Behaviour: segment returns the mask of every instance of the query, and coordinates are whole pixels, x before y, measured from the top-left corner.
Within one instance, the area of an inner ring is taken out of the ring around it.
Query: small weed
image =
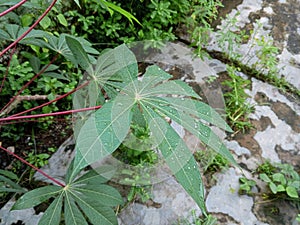
[[[206,172],[210,172],[213,173],[221,170],[225,168],[228,168],[229,164],[228,160],[227,160],[219,154],[215,152],[210,149],[206,149],[208,150],[200,150],[195,152],[194,155],[195,158],[200,164],[203,169],[204,173]]]
[[[197,216],[195,210],[192,210],[191,212],[192,220],[190,223],[189,220],[185,218],[180,220],[175,224],[179,225],[217,225],[217,219],[210,214],[209,214],[205,217],[201,218]]]
[[[225,80],[222,84],[230,88],[230,90],[224,94],[225,100],[226,110],[226,114],[230,124],[238,133],[241,129],[244,133],[245,130],[251,128],[252,126],[248,117],[251,112],[253,112],[253,106],[247,102],[248,95],[246,94],[245,89],[249,89],[250,85],[250,80],[243,79],[242,77],[237,75],[238,70],[234,67],[230,66],[227,66],[227,69],[230,80]]]
[[[265,173],[258,174],[260,179],[268,184],[268,186],[273,194],[283,194],[288,198],[292,200],[299,200],[300,182],[300,177],[299,175],[290,164],[277,164],[276,166],[277,170],[273,173],[269,175]]]
[[[266,175],[270,176],[276,171],[276,167],[275,166],[271,164],[269,160],[266,160],[266,161],[257,167],[256,172],[260,174],[263,173],[268,174]]]
[[[254,180],[248,179],[245,177],[240,177],[239,179],[240,185],[239,190],[239,194],[241,195],[245,194],[250,195],[253,193],[251,192],[252,188],[256,185],[256,182]]]

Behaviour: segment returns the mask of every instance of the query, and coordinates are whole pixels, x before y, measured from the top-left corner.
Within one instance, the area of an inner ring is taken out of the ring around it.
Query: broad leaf
[[[130,126],[131,116],[131,109],[135,103],[134,99],[128,98],[125,96],[121,96],[113,102],[109,102],[103,105],[103,107],[96,111],[95,114],[88,119],[80,130],[79,134],[77,138],[76,149],[76,153],[74,165],[74,174],[75,174],[84,167],[104,158],[106,156],[110,154],[117,149],[117,148],[125,138],[128,132]]]
[[[78,198],[77,203],[82,210],[91,222],[92,223],[96,225],[117,225],[118,223],[117,218],[114,211],[111,208],[102,206],[102,205],[95,203],[89,203],[81,199],[79,199]]]
[[[90,62],[89,58],[87,54],[83,48],[79,41],[78,41],[74,38],[67,36],[65,38],[68,46],[72,52],[74,57],[79,65],[85,70],[90,66]]]
[[[232,155],[216,134],[209,127],[205,125],[198,119],[192,118],[188,113],[190,112],[183,111],[178,108],[176,109],[165,104],[172,103],[173,99],[169,98],[167,103],[162,99],[158,104],[159,98],[155,98],[154,103],[147,100],[147,104],[152,107],[156,107],[160,112],[169,117],[193,134],[198,138],[205,144],[212,148],[215,151],[220,154],[231,162],[232,164],[237,165]],[[191,109],[194,107],[191,105]]]
[[[152,98],[153,102],[157,102],[157,104],[162,105],[169,105],[176,109],[177,110],[185,112],[197,118],[205,121],[229,132],[232,132],[232,130],[217,112],[211,107],[205,103],[200,101],[186,98],[176,98],[166,97],[163,97],[159,98]]]
[[[103,185],[92,185],[88,185],[75,187],[72,186],[72,190],[73,190],[78,193],[79,192],[83,193],[82,194],[81,199],[85,199],[85,201],[90,202],[95,202],[101,205],[108,206],[115,206],[123,203],[123,202],[122,198],[117,190],[107,185],[101,184]]]
[[[109,79],[119,80],[127,83],[131,82],[137,78],[138,70],[137,62],[135,57],[133,53],[127,48],[125,44],[123,44],[113,49],[106,51],[98,57],[94,74],[92,74],[103,87]]]
[[[52,197],[54,197],[59,194],[62,190],[62,187],[56,186],[50,185],[52,186],[47,186],[35,189],[25,194],[13,205],[12,209],[15,210],[30,208],[35,206],[47,200]]]
[[[205,213],[204,193],[204,189],[198,166],[191,152],[188,148],[185,143],[170,125],[149,107],[143,105],[143,109],[145,113],[151,130],[155,138],[159,148],[166,162],[174,174],[178,181],[182,186],[188,193],[196,202],[203,212]]]
[[[65,224],[68,225],[88,225],[88,224],[83,215],[79,209],[76,205],[73,199],[69,193],[68,194],[68,190],[65,195],[64,206],[64,210]]]
[[[292,198],[295,198],[299,200],[299,196],[296,188],[292,186],[288,186],[287,188],[286,186],[286,191],[288,196]]]
[[[39,225],[59,225],[60,223],[62,210],[62,206],[63,194],[60,194],[50,205],[44,213],[39,222]]]

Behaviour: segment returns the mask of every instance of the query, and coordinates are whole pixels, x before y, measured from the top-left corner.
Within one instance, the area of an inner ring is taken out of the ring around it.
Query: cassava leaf
[[[114,172],[115,168],[114,168],[110,166],[105,166],[94,169],[88,172],[77,179],[73,182],[72,181],[72,185],[80,185],[84,184],[88,185],[92,184],[93,185],[100,185],[108,181],[112,176]]]
[[[11,192],[22,193],[26,192],[26,190],[21,188],[19,189],[14,188],[0,187],[0,193],[3,192]]]
[[[120,96],[113,101],[105,103],[102,108],[96,111],[94,116],[92,116],[88,119],[80,130],[79,134],[77,138],[76,148],[76,152],[74,165],[74,175],[80,170],[88,165],[101,159],[110,154],[117,149],[117,148],[125,138],[128,132],[130,126],[131,118],[131,109],[135,103],[135,100],[127,97],[128,96]]]
[[[117,190],[112,187],[103,184],[99,185],[93,185],[89,184],[90,185],[75,186],[71,189],[78,193],[79,192],[83,194],[80,197],[81,199],[85,199],[85,201],[90,202],[95,202],[101,205],[108,206],[115,206],[123,203],[122,197],[121,196]],[[80,196],[78,194],[77,197],[79,197]]]
[[[72,195],[76,202],[84,213],[93,224],[106,225],[117,225],[117,220],[116,216],[114,212],[111,208],[104,206],[98,202],[92,201],[85,201],[87,200],[80,197],[76,192],[72,192]]]
[[[199,169],[195,160],[192,154],[188,148],[185,143],[170,125],[149,107],[143,105],[143,109],[145,113],[146,118],[150,128],[156,140],[158,146],[166,162],[174,174],[178,181],[182,186],[195,201],[201,209],[204,214],[205,212],[204,193],[204,189]]]
[[[212,148],[215,151],[220,154],[224,157],[230,162],[234,165],[238,165],[237,164],[229,151],[219,138],[208,126],[204,125],[201,121],[190,116],[187,112],[178,110],[170,106],[166,105],[166,101],[160,101],[165,103],[163,104],[157,102],[158,98],[155,98],[154,103],[148,100],[147,103],[149,107],[156,107],[162,114],[167,116],[182,126],[198,138],[205,144]],[[168,102],[172,102],[172,99],[170,98]]]
[[[125,44],[123,44],[113,49],[106,51],[98,57],[94,74],[100,84],[103,85],[108,81],[106,80],[113,79],[120,80],[126,83],[131,82],[137,78],[138,68],[136,59],[134,55],[128,48]]]
[[[67,193],[70,191],[66,191],[64,202],[64,210],[65,224],[68,225],[88,225],[88,224],[83,215],[76,205],[70,193]]]
[[[192,88],[182,81],[178,80],[174,80],[166,82],[165,82],[158,85],[152,88],[146,89],[141,93],[145,96],[152,96],[165,94],[176,95],[180,95],[193,97],[199,99],[200,99],[200,96],[194,92]]]
[[[35,206],[43,202],[52,197],[54,197],[60,193],[63,190],[62,187],[56,186],[50,185],[52,186],[47,186],[35,189],[25,194],[13,205],[12,209],[15,210],[30,208]]]
[[[152,100],[158,104],[161,105],[169,105],[176,109],[177,110],[185,112],[197,118],[205,121],[229,132],[232,132],[232,130],[219,114],[211,107],[205,103],[200,101],[186,98],[177,98],[165,97],[161,97],[159,98],[153,98]]]
[[[90,65],[91,64],[89,58],[87,54],[78,40],[69,36],[66,36],[65,38],[66,42],[72,53],[77,62],[82,68],[82,69],[87,70]]]
[[[44,213],[39,222],[39,225],[59,225],[60,223],[62,211],[62,208],[63,194],[60,194],[50,205]]]
[[[11,187],[15,189],[23,190],[23,188],[21,186],[10,179],[4,176],[0,175],[0,181],[2,181],[9,185]]]

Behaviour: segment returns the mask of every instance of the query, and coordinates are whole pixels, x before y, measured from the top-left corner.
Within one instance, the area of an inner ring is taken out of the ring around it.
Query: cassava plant
[[[48,64],[20,89],[16,96],[31,84],[33,80],[42,75],[57,58],[62,56],[85,70],[85,78],[79,87],[47,103],[26,111],[9,116],[3,113],[0,122],[4,123],[9,121],[67,114],[74,113],[75,157],[68,169],[64,181],[55,179],[8,150],[1,146],[0,148],[33,168],[51,180],[55,184],[37,188],[28,192],[18,199],[12,209],[18,210],[32,207],[46,201],[49,205],[38,224],[60,224],[62,216],[65,224],[117,224],[117,219],[113,207],[123,204],[123,200],[117,190],[105,184],[114,175],[115,167],[100,167],[87,172],[83,172],[88,166],[113,154],[124,141],[130,131],[130,126],[134,124],[149,129],[152,148],[159,149],[159,154],[168,166],[179,182],[194,200],[206,215],[204,199],[204,189],[197,163],[184,141],[167,121],[174,121],[196,136],[204,143],[227,159],[231,163],[235,164],[233,157],[225,146],[208,125],[212,124],[230,132],[230,128],[210,106],[202,102],[199,96],[185,82],[178,80],[171,80],[171,76],[155,65],[149,66],[140,80],[138,76],[138,64],[135,56],[125,44],[112,49],[104,51],[97,59],[93,56],[98,53],[88,42],[81,38],[65,34],[55,36],[39,30],[34,30],[35,26],[51,9],[57,1],[53,0],[49,7],[37,21],[29,28],[23,28],[17,25],[9,24],[1,31],[1,38],[7,42],[13,41],[0,53],[0,57],[14,47],[17,43],[47,48],[57,54]],[[49,104],[67,96],[75,92],[73,100],[74,110],[38,115],[22,115]],[[110,10],[116,10],[133,20],[131,16],[112,4],[103,0],[103,4]],[[11,101],[3,108],[2,113],[17,98],[13,97]],[[0,14],[2,16],[14,9],[13,7]],[[27,1],[22,1],[18,6]]]

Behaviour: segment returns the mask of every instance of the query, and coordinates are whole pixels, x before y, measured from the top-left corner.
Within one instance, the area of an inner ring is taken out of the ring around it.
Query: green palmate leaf
[[[0,181],[3,181],[4,182],[11,187],[15,189],[22,190],[24,189],[21,187],[21,186],[10,179],[4,176],[1,176],[0,174]]]
[[[118,191],[115,189],[107,185],[101,184],[103,185],[92,185],[88,184],[90,185],[80,186],[75,186],[71,188],[76,192],[81,192],[83,195],[79,198],[84,199],[88,202],[95,202],[101,205],[108,206],[115,206],[123,203],[122,198]]]
[[[79,178],[72,182],[73,185],[83,185],[81,184],[90,185],[100,185],[106,182],[113,177],[114,174],[116,170],[116,168],[112,166],[101,166],[101,167],[94,169],[83,175]]]
[[[80,200],[77,200],[77,203],[82,210],[91,222],[92,223],[96,225],[117,225],[118,223],[117,218],[114,211],[111,208],[102,206],[102,205],[95,203],[88,203],[82,200],[82,199],[78,199]]]
[[[158,85],[153,88],[146,89],[143,91],[143,95],[145,96],[149,96],[165,94],[176,95],[181,95],[193,97],[199,99],[200,99],[200,96],[194,92],[192,88],[182,81],[178,80],[172,80],[174,81],[169,81]]]
[[[0,174],[1,174],[10,179],[14,180],[18,180],[19,179],[17,175],[14,173],[10,171],[2,170],[0,168]],[[1,177],[0,180],[1,182]]]
[[[74,165],[74,175],[80,170],[88,165],[101,159],[110,154],[117,149],[117,148],[125,138],[128,132],[130,126],[131,116],[131,109],[135,103],[134,99],[129,98],[126,96],[120,96],[115,101],[106,103],[103,106],[103,107],[96,111],[95,114],[88,119],[80,130],[79,134],[77,138],[78,140],[76,144],[76,153]]]
[[[65,224],[68,225],[88,225],[88,224],[83,215],[79,209],[76,205],[70,193],[67,191],[65,195],[64,204],[64,210]]]
[[[10,188],[4,187],[0,187],[0,193],[3,192],[11,192],[22,193],[26,192],[26,190],[21,188],[21,189]]]
[[[106,51],[98,57],[95,70],[93,75],[101,85],[106,84],[107,80],[112,79],[119,80],[127,83],[133,81],[137,76],[138,72],[138,68],[136,59],[134,55],[128,48],[125,44],[123,44],[113,49]]]
[[[35,189],[25,194],[13,205],[12,209],[15,210],[30,208],[35,206],[43,202],[52,197],[54,197],[59,194],[62,190],[62,187],[56,186],[50,185],[52,186],[48,186]]]
[[[39,225],[59,225],[60,223],[62,208],[63,194],[60,194],[50,205],[44,213],[39,222]]]
[[[195,160],[192,154],[188,148],[185,143],[170,125],[149,107],[143,105],[143,109],[145,113],[150,129],[152,132],[158,146],[166,162],[174,174],[178,181],[188,193],[196,202],[203,212],[205,214],[204,189],[199,169]]]
[[[156,107],[162,114],[167,116],[182,126],[198,138],[205,144],[212,148],[215,151],[220,154],[224,157],[230,162],[235,165],[237,165],[232,155],[220,139],[208,126],[204,125],[201,121],[190,116],[187,111],[182,111],[182,109],[176,108],[176,109],[167,105],[166,99],[159,100],[159,98],[155,98],[154,103],[148,100],[147,104],[152,107]],[[172,104],[173,99],[169,98],[169,104]],[[191,112],[193,106],[191,104]]]
[[[66,36],[65,39],[68,46],[73,54],[74,57],[79,65],[85,70],[90,66],[90,62],[89,58],[87,54],[78,40],[69,36]]]
[[[165,105],[169,105],[176,109],[177,110],[188,113],[196,118],[203,120],[211,124],[230,132],[232,132],[232,130],[217,112],[211,107],[205,103],[201,102],[200,101],[186,98],[178,98],[162,97],[158,99],[154,99],[152,100],[158,103],[156,104]]]

